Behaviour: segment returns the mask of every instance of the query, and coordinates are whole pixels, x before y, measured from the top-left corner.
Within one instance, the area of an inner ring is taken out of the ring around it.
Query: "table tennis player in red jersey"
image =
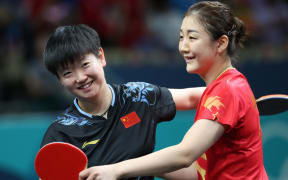
[[[227,5],[216,1],[201,1],[191,6],[186,13],[182,22],[180,32],[179,51],[183,56],[187,64],[186,69],[188,73],[197,73],[205,82],[207,87],[202,96],[196,112],[194,123],[179,144],[161,150],[142,157],[129,160],[105,166],[95,166],[82,171],[79,179],[98,180],[114,180],[119,178],[161,174],[180,169],[176,178],[183,180],[187,179],[210,180],[268,180],[263,161],[262,137],[258,111],[253,93],[244,75],[232,66],[232,60],[234,59],[236,49],[240,46],[245,35],[245,28],[243,22],[232,14],[233,13]]]

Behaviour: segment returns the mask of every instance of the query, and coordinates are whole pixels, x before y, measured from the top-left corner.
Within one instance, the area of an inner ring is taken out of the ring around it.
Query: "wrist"
[[[121,167],[119,163],[114,164],[112,165],[113,169],[113,170],[115,173],[117,179],[123,178],[123,173],[121,169]]]

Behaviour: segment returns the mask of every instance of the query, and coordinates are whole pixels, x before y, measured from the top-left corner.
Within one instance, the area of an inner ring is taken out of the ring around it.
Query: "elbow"
[[[182,164],[182,168],[188,168],[190,166],[192,166],[190,165],[194,162],[192,160],[187,157],[183,162]]]
[[[179,164],[179,167],[182,168],[186,168],[190,166],[196,159],[193,154],[193,151],[192,151],[188,149],[180,143],[180,144],[176,146],[179,146],[179,162],[178,160]]]

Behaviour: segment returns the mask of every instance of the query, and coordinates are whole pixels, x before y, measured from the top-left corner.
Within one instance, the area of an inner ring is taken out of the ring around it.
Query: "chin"
[[[197,69],[193,66],[191,66],[187,65],[186,67],[186,71],[190,74],[195,74]]]

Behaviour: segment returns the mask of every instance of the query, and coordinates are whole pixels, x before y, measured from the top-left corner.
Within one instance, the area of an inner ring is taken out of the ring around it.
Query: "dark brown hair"
[[[220,2],[216,1],[203,1],[197,3],[190,6],[185,15],[185,17],[191,15],[196,15],[199,21],[204,27],[211,36],[212,40],[217,40],[223,35],[227,35],[229,39],[229,42],[227,50],[228,54],[231,58],[234,58],[238,47],[243,47],[243,43],[246,38],[246,29],[243,22],[238,18],[234,16],[232,10],[226,5]]]
[[[92,52],[96,56],[98,56],[100,46],[100,39],[97,32],[89,26],[82,24],[76,24],[78,25],[65,26],[61,26],[56,29],[50,36],[47,42],[43,55],[44,63],[47,69],[52,73],[58,77],[57,71],[62,67],[63,68],[69,64],[81,59],[85,55]]]

